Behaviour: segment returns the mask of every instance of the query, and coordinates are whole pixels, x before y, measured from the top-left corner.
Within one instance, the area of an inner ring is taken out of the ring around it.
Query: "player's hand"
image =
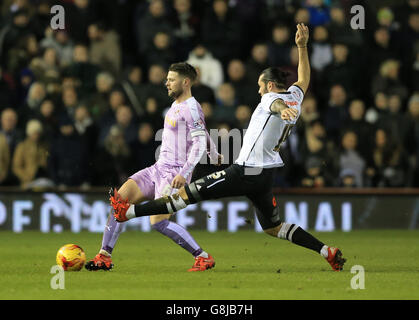
[[[309,31],[308,27],[303,24],[305,23],[299,23],[301,24],[297,24],[297,29],[295,37],[295,42],[298,48],[299,47],[306,47],[309,37]]]
[[[172,181],[171,186],[174,188],[179,189],[185,185],[186,183],[186,179],[182,176],[179,174],[177,175],[176,175]]]
[[[287,108],[281,111],[281,119],[284,120],[294,120],[298,115],[298,110],[293,108]]]

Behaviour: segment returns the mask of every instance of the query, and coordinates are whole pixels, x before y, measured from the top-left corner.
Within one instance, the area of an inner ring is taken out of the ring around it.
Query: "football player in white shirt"
[[[342,256],[341,250],[335,247],[329,247],[295,224],[289,224],[280,220],[278,206],[272,192],[273,180],[276,168],[284,165],[278,151],[281,145],[289,135],[301,112],[301,104],[310,82],[310,68],[307,50],[307,44],[309,36],[309,29],[303,24],[298,24],[295,39],[299,52],[298,81],[286,90],[285,86],[287,74],[277,68],[269,68],[263,71],[258,80],[259,92],[262,97],[260,102],[253,114],[243,141],[243,146],[235,163],[224,170],[216,172],[182,187],[178,193],[151,201],[141,205],[127,205],[123,201],[113,206],[115,219],[120,222],[137,217],[166,213],[172,214],[188,205],[205,200],[237,196],[245,196],[249,198],[257,209],[257,216],[260,224],[265,233],[291,242],[317,252],[328,261],[334,271],[341,271],[346,260]]]

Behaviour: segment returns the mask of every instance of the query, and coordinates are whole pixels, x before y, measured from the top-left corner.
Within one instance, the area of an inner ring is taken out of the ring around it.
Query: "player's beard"
[[[180,96],[183,94],[183,90],[181,89],[180,89],[176,91],[174,90],[172,90],[169,94],[170,97],[175,100]]]

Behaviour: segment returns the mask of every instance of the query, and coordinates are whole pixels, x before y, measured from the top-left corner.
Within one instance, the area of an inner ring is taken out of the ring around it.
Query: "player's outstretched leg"
[[[107,271],[113,269],[112,257],[111,257],[113,249],[120,235],[124,228],[124,224],[116,222],[113,216],[113,212],[116,206],[128,207],[129,205],[128,198],[134,201],[141,201],[144,197],[134,181],[129,179],[121,186],[120,190],[127,199],[123,198],[121,194],[117,192],[116,188],[111,188],[109,192],[109,198],[112,208],[104,231],[101,248],[98,254],[92,259],[85,264],[85,268],[90,271],[104,270]]]
[[[212,256],[203,250],[195,240],[191,234],[182,226],[172,221],[168,220],[171,215],[160,215],[156,216],[151,216],[150,220],[153,229],[170,238],[177,244],[192,254],[195,260],[194,265],[188,270],[189,272],[198,271],[204,271],[212,268],[215,266],[215,262]]]
[[[288,240],[293,243],[315,251],[325,258],[331,266],[334,271],[339,271],[343,270],[344,263],[347,261],[343,258],[341,250],[338,248],[333,247],[329,247],[320,241],[300,227],[297,224],[281,223],[278,227],[263,230],[268,234],[272,236],[277,237],[281,239]]]
[[[124,224],[117,223],[113,217],[113,212],[111,211],[104,231],[101,249],[97,255],[92,259],[85,264],[85,268],[90,271],[104,270],[107,271],[112,269],[113,265],[111,255],[116,242],[118,238],[124,227]],[[122,200],[118,194],[119,199],[115,197],[117,191],[112,187],[109,192],[110,199],[111,203],[115,203]]]

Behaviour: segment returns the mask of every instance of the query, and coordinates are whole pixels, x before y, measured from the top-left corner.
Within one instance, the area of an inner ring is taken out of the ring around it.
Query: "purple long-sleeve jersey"
[[[157,162],[161,164],[173,166],[182,167],[179,173],[186,178],[192,171],[194,167],[199,161],[206,149],[212,161],[216,161],[218,154],[216,147],[209,135],[206,129],[204,114],[200,105],[194,97],[192,97],[180,103],[173,102],[165,117],[161,148],[159,158]]]

